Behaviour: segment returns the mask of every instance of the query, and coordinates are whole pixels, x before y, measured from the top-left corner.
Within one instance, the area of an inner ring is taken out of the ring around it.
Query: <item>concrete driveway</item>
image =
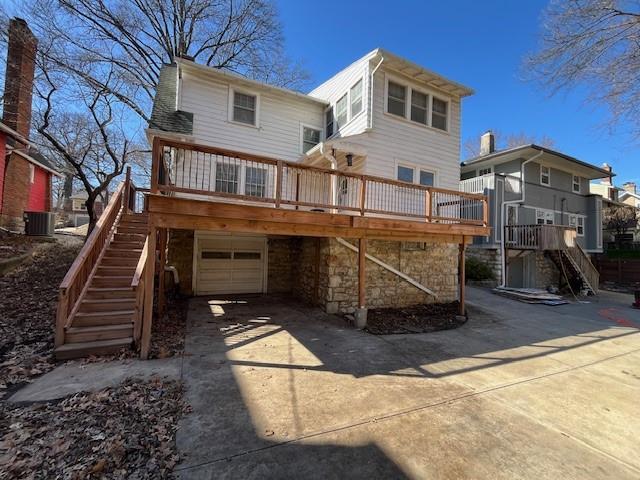
[[[178,478],[443,478],[628,479],[640,477],[640,457],[637,453],[640,424],[640,312],[628,308],[631,296],[603,293],[596,303],[558,306],[529,305],[497,296],[485,290],[469,289],[471,320],[460,329],[429,334],[376,337],[347,327],[341,320],[305,306],[273,297],[246,297],[231,301],[196,298],[190,304],[186,351],[182,371],[193,412],[179,424],[178,447],[187,458],[177,467]]]

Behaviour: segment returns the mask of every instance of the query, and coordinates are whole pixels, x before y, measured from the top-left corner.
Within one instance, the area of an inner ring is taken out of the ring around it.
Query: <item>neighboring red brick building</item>
[[[30,129],[32,106],[32,95],[37,41],[23,19],[13,18],[10,23],[4,96],[3,117],[0,127],[0,226],[19,230],[23,224],[24,211],[51,212],[52,182],[52,175],[60,175],[49,161],[30,145],[28,140]]]

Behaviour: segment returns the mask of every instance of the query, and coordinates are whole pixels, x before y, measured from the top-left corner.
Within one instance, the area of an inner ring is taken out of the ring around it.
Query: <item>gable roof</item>
[[[635,193],[625,190],[619,193],[619,198],[625,198],[628,196],[632,197],[638,200],[640,200],[640,194]]]
[[[547,158],[552,157],[566,161],[579,168],[582,176],[588,179],[594,179],[606,177],[612,177],[616,174],[609,171],[552,149],[534,144],[527,144],[516,147],[501,150],[488,154],[475,157],[461,162],[463,171],[468,171],[472,168],[464,168],[472,166],[476,167],[486,164],[499,164],[520,158],[524,158],[535,155],[541,152],[547,154]]]

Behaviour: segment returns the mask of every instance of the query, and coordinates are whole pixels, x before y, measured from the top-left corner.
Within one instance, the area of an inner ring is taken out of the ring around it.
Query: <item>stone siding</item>
[[[170,229],[168,237],[168,245],[167,264],[175,267],[178,271],[180,284],[180,293],[186,295],[192,295],[193,262],[194,230],[186,230]]]
[[[286,293],[292,291],[294,265],[296,261],[294,253],[293,239],[286,237],[270,237],[268,240],[268,274],[267,291],[270,293]]]
[[[535,266],[536,270],[535,277],[535,288],[545,289],[549,286],[558,286],[560,276],[560,272],[553,261],[543,252],[538,251],[534,253],[535,257]]]
[[[494,274],[494,280],[487,281],[487,284],[491,284],[492,286],[496,286],[500,284],[502,280],[502,274],[501,255],[499,249],[480,248],[473,246],[467,246],[466,253],[466,258],[473,258],[490,266]]]

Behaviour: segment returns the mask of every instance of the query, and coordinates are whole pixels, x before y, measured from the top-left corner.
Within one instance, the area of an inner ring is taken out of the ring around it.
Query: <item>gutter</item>
[[[420,290],[432,296],[436,299],[439,297],[434,292],[418,282],[414,279],[396,269],[377,258],[365,252],[365,257],[383,268],[393,273],[409,283]],[[340,237],[336,237],[336,239],[340,244],[357,253],[360,252],[358,248]]]
[[[522,162],[521,167],[520,179],[522,192],[521,199],[512,200],[508,201],[504,201],[504,181],[503,184],[503,201],[501,205],[501,227],[503,231],[502,234],[502,248],[501,275],[502,279],[500,287],[506,287],[506,254],[505,221],[507,205],[516,204],[524,204],[526,199],[525,178],[525,165],[539,158],[545,151],[541,151],[529,159]]]

